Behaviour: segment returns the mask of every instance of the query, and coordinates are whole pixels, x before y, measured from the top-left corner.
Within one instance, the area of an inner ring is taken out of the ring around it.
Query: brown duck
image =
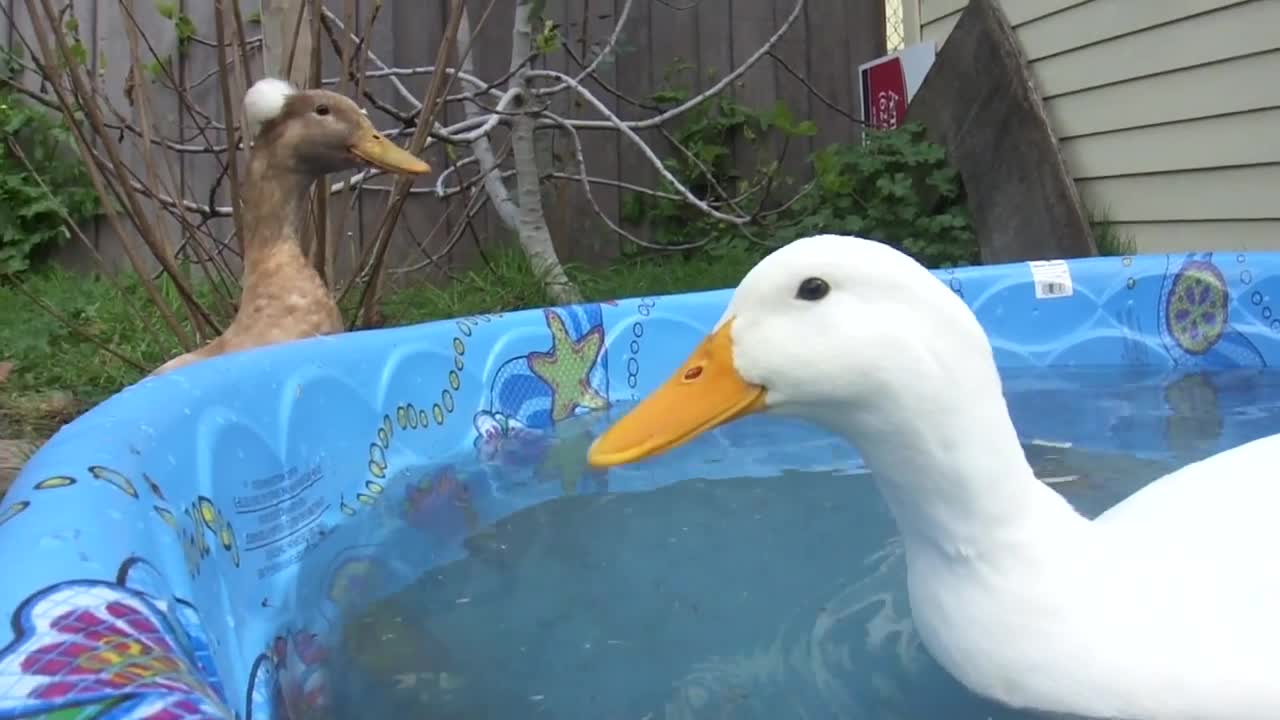
[[[304,255],[299,236],[309,205],[309,190],[319,177],[369,164],[390,172],[420,174],[431,171],[426,163],[383,137],[350,98],[325,90],[297,90],[285,81],[267,77],[254,84],[245,95],[245,120],[253,143],[241,194],[245,214],[244,263],[241,300],[233,323],[218,337],[202,347],[172,359],[151,373],[157,375],[210,357],[276,343],[341,332],[343,325],[339,310],[323,280]]]

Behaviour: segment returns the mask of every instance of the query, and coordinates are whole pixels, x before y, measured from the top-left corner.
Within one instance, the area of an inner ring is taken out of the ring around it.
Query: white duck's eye
[[[326,116],[330,114],[330,108],[324,104],[320,104],[315,107],[314,111],[316,115],[321,116]]]
[[[801,282],[796,292],[796,298],[808,301],[816,301],[821,299],[827,295],[830,289],[829,284],[823,279],[816,277],[809,277]]]

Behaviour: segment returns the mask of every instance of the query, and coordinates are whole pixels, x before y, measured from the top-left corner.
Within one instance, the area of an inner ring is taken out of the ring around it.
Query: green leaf
[[[185,14],[180,14],[174,21],[175,29],[180,46],[185,47],[196,34],[196,27],[190,17]]]
[[[75,65],[82,66],[87,64],[88,52],[85,46],[82,42],[76,41],[68,46],[68,51]]]

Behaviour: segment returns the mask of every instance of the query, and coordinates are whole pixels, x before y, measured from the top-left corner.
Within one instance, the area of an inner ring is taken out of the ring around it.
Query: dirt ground
[[[28,459],[32,456],[42,443],[62,426],[76,417],[84,408],[67,392],[53,391],[20,393],[6,387],[6,380],[12,367],[10,363],[0,362],[0,498],[4,495]]]
[[[40,445],[36,441],[25,440],[0,439],[0,499],[5,494],[25,463]]]

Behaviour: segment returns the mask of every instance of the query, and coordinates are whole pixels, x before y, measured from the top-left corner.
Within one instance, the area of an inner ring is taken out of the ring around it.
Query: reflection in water
[[[1209,374],[1196,373],[1184,376],[1169,384],[1165,390],[1165,399],[1170,411],[1166,424],[1166,431],[1170,444],[1179,455],[1197,457],[1207,453],[1220,438],[1223,428],[1223,419],[1218,407],[1217,391]]]
[[[332,661],[336,717],[533,718],[660,720],[771,720],[786,718],[999,720],[1032,717],[992,705],[966,692],[933,662],[913,631],[906,594],[904,556],[890,516],[866,472],[835,472],[857,464],[835,440],[792,443],[796,426],[762,417],[697,443],[684,454],[654,461],[630,474],[575,478],[574,452],[542,461],[535,482],[512,485],[511,493],[557,487],[566,494],[491,522],[458,522],[457,549],[418,580],[345,615]],[[1174,467],[1239,442],[1280,430],[1280,373],[1249,372],[1120,378],[1095,372],[1055,378],[1010,377],[1007,393],[1016,424],[1026,431],[1028,457],[1040,478],[1075,477],[1055,487],[1086,515],[1094,516]],[[421,545],[383,545],[388,555],[436,552],[442,540],[430,533],[415,535]],[[646,492],[625,492],[654,474],[694,478]],[[491,502],[503,488],[489,471],[481,473]],[[751,476],[727,472],[750,451]],[[456,479],[473,478],[479,471],[455,461]]]
[[[893,708],[902,704],[906,691],[899,679],[916,674],[927,661],[913,632],[904,598],[893,593],[893,574],[901,574],[902,550],[896,538],[866,561],[867,577],[838,591],[814,613],[798,612],[781,627],[771,644],[732,657],[718,657],[696,662],[689,673],[676,681],[672,698],[665,703],[663,717],[672,720],[718,717],[753,717],[805,716],[805,703],[798,702],[792,707],[770,707],[769,699],[786,701],[785,697],[807,691],[824,717],[893,717]],[[885,656],[890,674],[862,661],[863,656]],[[863,674],[870,693],[858,693],[848,680],[855,673]]]

